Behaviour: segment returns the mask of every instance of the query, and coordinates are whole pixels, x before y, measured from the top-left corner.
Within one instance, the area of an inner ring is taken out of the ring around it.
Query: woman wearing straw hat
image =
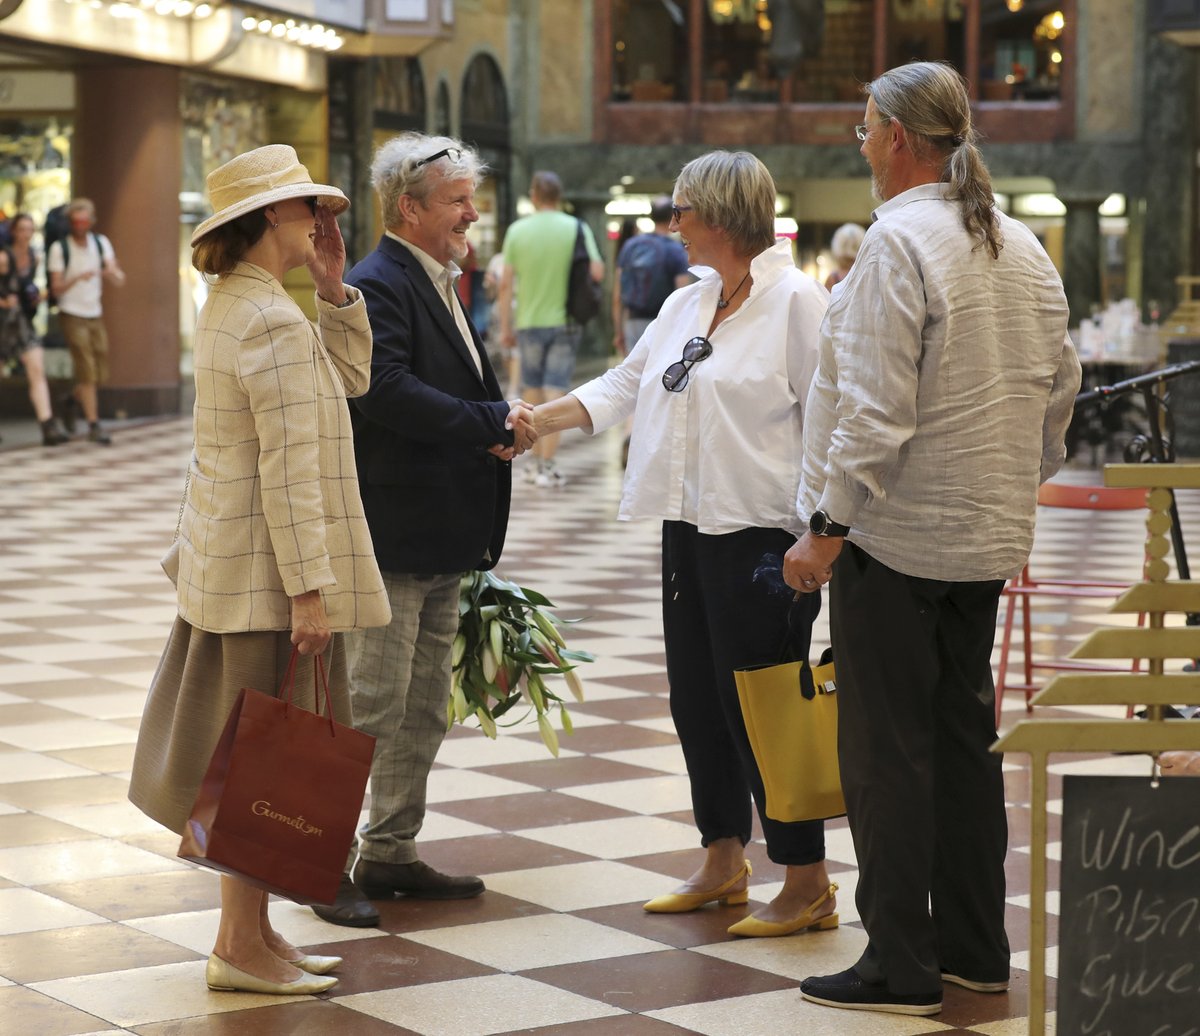
[[[335,217],[350,204],[338,188],[314,183],[290,146],[270,145],[241,155],[208,175],[213,214],[192,234],[193,266],[217,279],[198,319],[195,340],[194,445],[177,536],[168,557],[177,559],[178,614],[150,689],[133,764],[129,798],[145,813],[176,832],[182,832],[213,750],[240,688],[278,689],[294,644],[301,656],[295,679],[296,698],[308,708],[314,654],[324,653],[336,719],[351,723],[342,631],[388,623],[390,612],[359,497],[346,396],[364,393],[369,382],[372,339],[362,296],[342,282],[346,252]],[[236,878],[222,875],[220,927],[206,973],[209,988],[280,994],[319,993],[331,987],[340,958],[307,956],[274,931],[268,919],[266,893]],[[307,265],[315,284],[319,326],[314,327],[281,284],[286,272]]]

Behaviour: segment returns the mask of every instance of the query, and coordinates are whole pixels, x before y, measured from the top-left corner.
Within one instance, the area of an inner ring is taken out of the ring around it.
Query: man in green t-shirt
[[[529,194],[536,211],[516,221],[506,232],[503,247],[504,269],[499,296],[501,343],[506,348],[519,347],[523,399],[535,404],[561,397],[569,390],[580,341],[580,326],[569,321],[566,310],[569,274],[580,221],[561,211],[562,183],[556,173],[541,171],[534,173]],[[565,480],[554,461],[559,435],[542,435],[531,450],[538,464],[525,467],[526,480],[545,487],[562,486]],[[583,223],[584,238],[591,261],[591,275],[598,283],[604,276],[604,266],[590,228]],[[514,335],[512,304],[514,280],[519,284],[516,303],[516,331]]]

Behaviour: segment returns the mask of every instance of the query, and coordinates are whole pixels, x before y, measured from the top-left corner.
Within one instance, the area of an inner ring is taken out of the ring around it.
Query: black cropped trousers
[[[778,662],[791,619],[793,657],[806,657],[810,647],[812,623],[820,609],[820,595],[815,593],[793,601],[792,590],[768,573],[796,539],[786,530],[750,528],[722,535],[704,535],[688,522],[663,523],[663,618],[671,710],[687,765],[695,820],[704,846],[720,838],[735,837],[746,845],[752,837],[752,801],[757,810],[771,861],[782,865],[804,865],[825,859],[824,832],[822,821],[784,823],[767,818],[763,785],[743,721],[733,673],[735,668]]]

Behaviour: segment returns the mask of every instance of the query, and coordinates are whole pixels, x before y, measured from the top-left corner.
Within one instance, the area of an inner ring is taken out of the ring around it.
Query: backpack
[[[70,260],[70,235],[69,230],[53,240],[49,239],[50,217],[48,214],[46,225],[48,229],[43,233],[46,241],[46,255],[48,260],[51,245],[56,242],[60,245],[62,252],[64,273],[69,266]],[[100,270],[103,271],[105,264],[105,255],[100,235],[95,231],[88,232],[96,245],[99,256]],[[47,302],[50,309],[56,309],[58,305],[57,297],[49,285],[50,279],[47,273]]]
[[[52,244],[65,238],[70,235],[70,224],[67,214],[67,204],[60,204],[49,211],[46,216],[43,228],[43,253],[48,256]]]
[[[675,290],[675,276],[667,266],[664,245],[669,242],[655,234],[643,234],[629,240],[619,256],[621,304],[637,317],[651,318],[656,317],[667,297]]]
[[[567,300],[566,306],[568,318],[581,325],[585,324],[600,313],[602,296],[600,284],[592,279],[590,267],[591,259],[586,246],[583,221],[577,220],[577,233],[569,272]]]

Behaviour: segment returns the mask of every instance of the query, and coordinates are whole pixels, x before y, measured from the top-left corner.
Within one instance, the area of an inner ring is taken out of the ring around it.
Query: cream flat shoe
[[[278,995],[303,995],[321,993],[333,987],[339,981],[334,977],[325,977],[307,974],[289,982],[279,983],[261,979],[242,971],[216,955],[211,954],[206,969],[206,981],[209,989],[216,991],[239,991]]]
[[[343,958],[335,956],[306,955],[299,959],[286,961],[295,967],[312,975],[325,975],[339,967],[343,962]]]

